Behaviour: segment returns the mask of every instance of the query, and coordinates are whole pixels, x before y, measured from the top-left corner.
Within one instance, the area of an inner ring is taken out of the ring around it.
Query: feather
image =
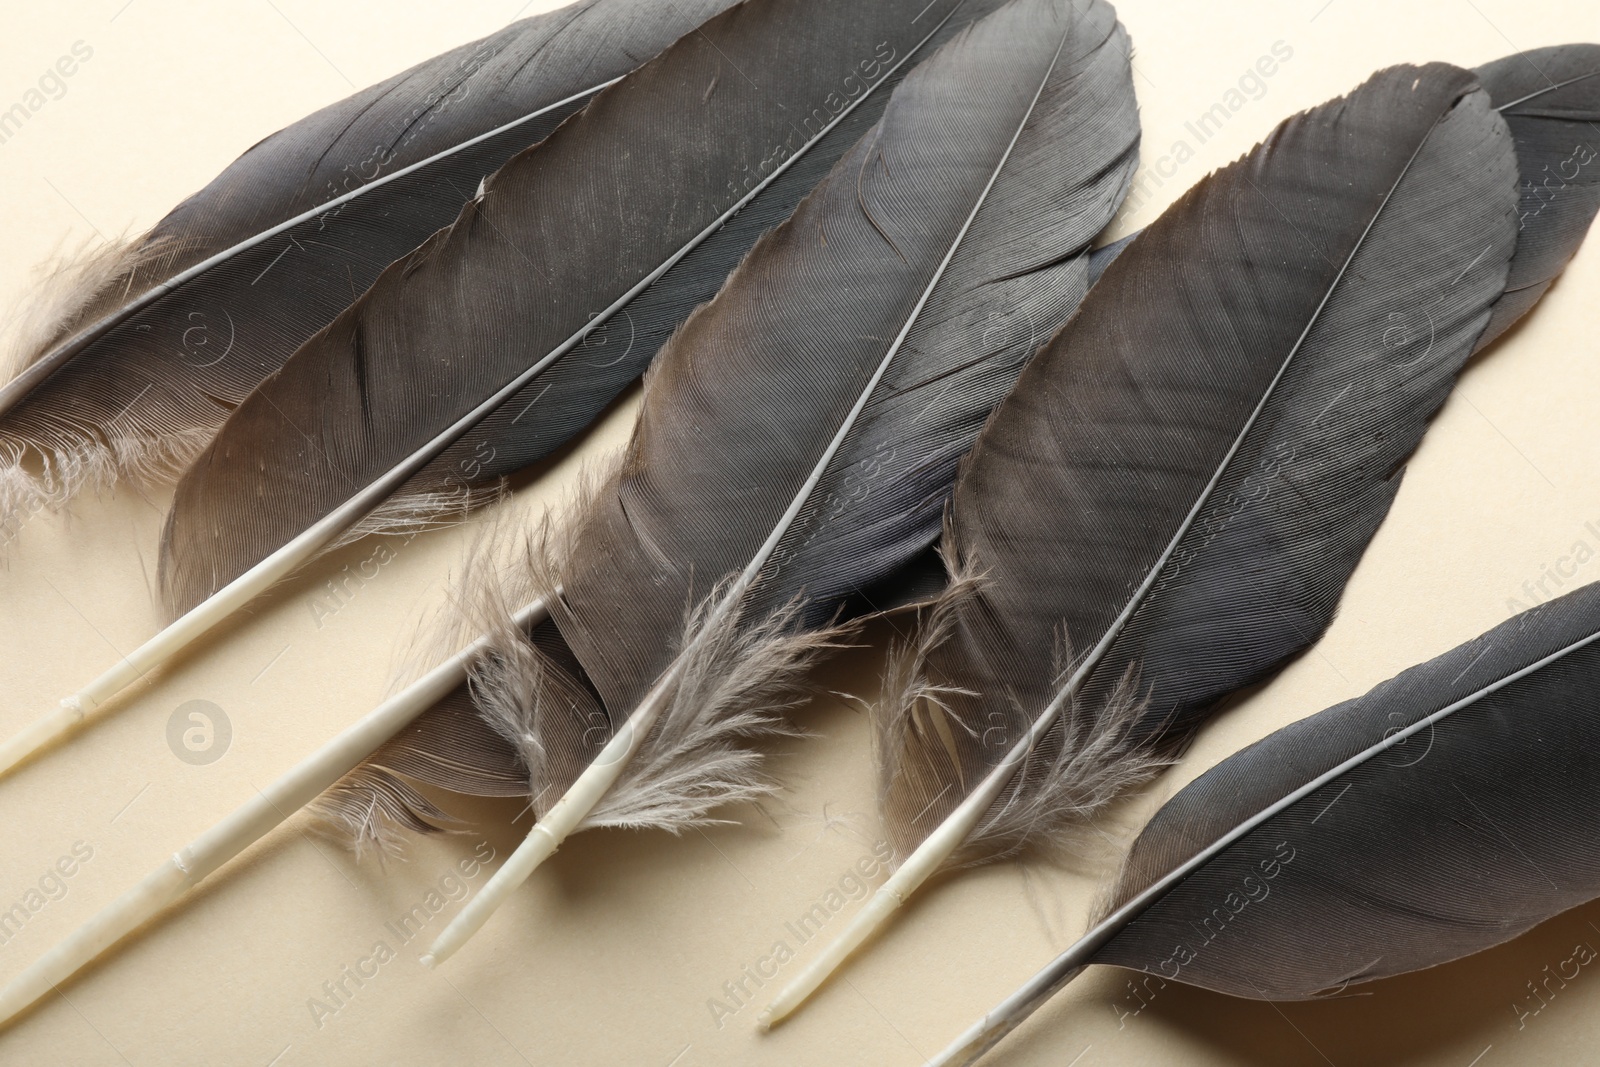
[[[527,640],[486,660],[475,681],[480,700],[529,768],[536,829],[429,951],[432,962],[447,957],[566,835],[593,825],[651,826],[674,830],[701,823],[715,806],[766,790],[747,738],[774,728],[810,664],[849,634],[830,624],[841,602],[930,543],[959,457],[1038,340],[1035,330],[1061,321],[1087,289],[1087,247],[1112,216],[1129,180],[1137,134],[1126,41],[1108,4],[1015,0],[952,42],[898,87],[885,114],[786,223],[760,242],[713,301],[692,316],[652,368],[637,429],[621,466],[577,519],[569,556],[543,568],[550,619]]]
[[[899,866],[848,927],[778,994],[763,1021],[783,1019],[923,881],[941,867],[989,861],[1037,845],[1063,845],[1110,798],[1154,774],[1222,696],[1264,677],[1327,627],[1344,584],[1399,488],[1399,470],[1445,397],[1503,293],[1516,235],[1516,160],[1507,128],[1470,72],[1437,64],[1384,70],[1349,95],[1291,118],[1246,157],[1203,180],[1116,257],[1078,313],[1028,367],[974,445],[953,495],[942,549],[957,585],[930,613],[934,632],[893,677],[876,710],[881,808]]]
[[[1591,585],[1518,615],[1476,639],[1399,675],[1363,695],[1287,726],[1217,764],[1162,806],[1135,842],[1111,897],[1091,931],[952,1046],[938,1064],[971,1062],[1089,964],[1113,964],[1246,998],[1293,1000],[1447,962],[1509,940],[1556,914],[1600,896],[1600,772],[1592,755],[1600,739],[1592,695],[1600,681],[1600,585]]]
[[[544,144],[493,177],[457,221],[402,263],[250,397],[180,484],[162,544],[162,588],[172,613],[186,611],[400,463],[414,462],[406,493],[419,496],[487,483],[550,454],[634,379],[684,315],[709,297],[761,232],[782,218],[882,107],[888,80],[962,4],[954,0],[878,4],[867,10],[835,0],[797,10],[795,0],[758,0],[716,18],[597,100]],[[549,360],[550,365],[493,411],[477,415],[478,430],[420,459],[413,456],[526,368]],[[867,99],[834,128],[841,85]],[[807,46],[773,58],[774,42],[804,31]],[[777,177],[755,204],[746,202],[757,178]],[[762,82],[747,84],[739,71],[765,66]],[[255,514],[263,498],[273,503],[266,517]],[[310,429],[315,444],[308,449],[299,427]],[[796,157],[802,165],[769,173]]]
[[[749,0],[718,15],[591,101],[547,138],[486,178],[455,221],[384,272],[369,290],[250,394],[180,481],[164,528],[159,579],[174,622],[0,750],[0,772],[22,760],[348,532],[403,487],[423,521],[477,501],[484,486],[552,452],[590,422],[640,371],[675,326],[717,286],[762,231],[782,218],[882,109],[890,86],[931,41],[999,0],[889,0],[864,7],[849,0]]]
[[[59,505],[85,485],[171,476],[189,462],[247,393],[369,286],[381,270],[454,218],[482,179],[513,155],[540,140],[598,91],[732,1],[585,0],[568,8],[516,22],[492,36],[462,46],[334,104],[265,139],[136,240],[117,242],[57,273],[17,343],[7,386],[0,388],[0,526],[13,526],[45,504]]]

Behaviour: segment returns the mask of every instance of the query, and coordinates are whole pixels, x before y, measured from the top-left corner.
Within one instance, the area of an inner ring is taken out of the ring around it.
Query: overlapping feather
[[[63,268],[32,304],[27,324],[14,340],[9,384],[0,389],[0,527],[15,526],[39,506],[61,504],[84,485],[171,476],[191,460],[249,391],[368,287],[382,269],[455,217],[483,177],[547,134],[601,89],[733,1],[584,0],[570,7],[522,20],[487,38],[461,46],[322,110],[260,142],[141,237],[106,247]]]
[[[883,777],[888,822],[899,852],[909,853],[1055,704],[1077,744],[1104,744],[1137,763],[1151,737],[1181,738],[1219,697],[1255,680],[1311,641],[1330,622],[1340,589],[1398,489],[1398,471],[1472,349],[1502,291],[1515,239],[1515,162],[1508,133],[1469,73],[1437,65],[1386,71],[1348,97],[1289,120],[1257,151],[1201,183],[1118,257],[1075,319],[1024,376],[977,443],[955,494],[944,547],[954,573],[974,575],[974,591],[939,608],[949,634],[922,658],[916,671],[940,689],[949,730],[938,733],[908,722],[917,702],[886,700]],[[1059,737],[1042,739],[960,856],[1004,854],[1080,820],[1086,810],[1078,778],[1044,771],[1058,756]],[[1091,774],[1088,794],[1110,795]]]
[[[1357,698],[1290,725],[1222,761],[1165,803],[1136,840],[1110,900],[1089,933],[955,1044],[937,1063],[970,1063],[1089,964],[1113,964],[1251,999],[1297,1000],[1456,959],[1513,938],[1549,917],[1600,896],[1600,776],[1593,754],[1600,739],[1593,694],[1600,681],[1600,586],[1591,585],[1519,615],[1471,642],[1395,677]]]
[[[897,868],[847,925],[781,989],[761,1018],[766,1026],[787,1016],[925,880],[942,867],[988,861],[1034,846],[1063,847],[1111,797],[1152,775],[1219,699],[1270,672],[1328,626],[1341,589],[1398,490],[1399,473],[1502,296],[1515,240],[1517,166],[1508,130],[1469,71],[1435,64],[1384,70],[1349,95],[1286,120],[1253,152],[1200,182],[1115,258],[1075,316],[1028,367],[978,438],[955,486],[942,545],[953,591],[928,609],[928,632],[891,674],[875,713],[880,801]]]
[[[158,582],[172,622],[0,746],[1,775],[78,727],[88,710],[101,707],[318,555],[369,530],[424,526],[452,518],[499,490],[503,476],[549,454],[582,430],[635,377],[678,322],[716,287],[765,227],[783,218],[883,105],[888,90],[926,49],[1002,0],[889,0],[866,7],[842,0],[747,0],[710,20],[595,98],[548,137],[485,178],[455,221],[383,272],[371,288],[253,391],[179,482],[163,531]]]
[[[174,615],[190,608],[403,464],[406,502],[378,517],[382,524],[420,509],[423,516],[549,454],[585,426],[634,378],[693,307],[709,297],[761,232],[781,219],[879,112],[893,83],[925,48],[998,0],[893,0],[864,7],[844,0],[751,0],[716,17],[593,101],[546,140],[493,175],[454,223],[384,274],[356,304],[305,346],[245,401],[179,485],[163,539],[161,586]],[[490,399],[536,365],[540,370],[506,397]]]

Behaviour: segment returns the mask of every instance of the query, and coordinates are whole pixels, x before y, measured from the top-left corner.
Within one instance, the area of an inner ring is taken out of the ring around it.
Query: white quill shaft
[[[479,639],[386,701],[184,847],[0,989],[0,1025],[6,1023],[185,894],[189,890],[353,770],[379,746],[466,680],[470,666],[488,647],[488,639]],[[523,607],[514,617],[519,626],[532,626],[547,615],[542,601]]]
[[[1337,273],[1324,296],[1182,522],[1115,619],[1006,756],[911,854],[834,940],[780,991],[758,1018],[758,1026],[766,1030],[796,1010],[877,928],[961,846],[1028,756],[1039,743],[1128,622],[1203,509],[1276,390],[1381,213],[1381,206]]]

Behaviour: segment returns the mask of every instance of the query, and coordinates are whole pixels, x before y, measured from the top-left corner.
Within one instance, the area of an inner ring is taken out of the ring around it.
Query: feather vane
[[[590,102],[552,134],[484,180],[454,222],[384,271],[370,289],[250,394],[180,481],[163,530],[159,581],[172,623],[0,749],[0,773],[78,725],[86,714],[165,662],[277,581],[361,530],[362,520],[432,522],[480,501],[497,477],[554,451],[586,426],[647,364],[660,340],[714,288],[767,224],[786,215],[862,123],[881,111],[887,92],[925,46],[997,0],[893,0],[863,8],[846,0],[750,0],[716,16]],[[776,41],[803,45],[773,56]],[[391,501],[403,489],[415,508]]]
[[[1564,754],[1585,751],[1576,735],[1574,685],[1592,658],[1596,596],[1593,586],[1519,616],[1473,642],[1402,674],[1366,695],[1286,728],[1219,764],[1167,802],[1141,834],[1094,929],[937,1057],[936,1064],[972,1063],[1091,962],[1133,967],[1243,996],[1290,999],[1439,963],[1506,939],[1599,890],[1582,834],[1544,821],[1551,812],[1569,810],[1588,773],[1565,765]],[[1595,121],[1600,118],[1600,45],[1567,45],[1514,55],[1479,68],[1477,75],[1512,133],[1520,175],[1517,243],[1506,285],[1475,348],[1488,346],[1529,310],[1575,253],[1597,211],[1596,177],[1581,160],[1595,158]],[[1192,948],[1193,930],[1218,930],[1216,905],[1244,887],[1250,904],[1226,909],[1227,938]],[[1558,782],[1566,800],[1557,806],[1541,789]]]
[[[963,68],[984,72],[993,56],[970,39],[924,75],[943,95],[899,89],[889,117],[852,151],[798,216],[763,242],[715,300],[689,321],[654,372],[626,466],[566,523],[580,556],[538,534],[521,595],[499,600],[508,606],[561,587],[574,612],[528,638],[539,656],[558,660],[545,674],[582,679],[579,721],[616,724],[699,631],[682,620],[727,575],[744,571],[777,526],[786,524],[734,618],[759,629],[777,614],[806,629],[824,628],[839,613],[879,608],[878,584],[934,541],[957,460],[1038,342],[1074,308],[1088,285],[1084,248],[1121,202],[1138,135],[1125,61],[1114,54],[1127,43],[1107,6],[1097,3],[1072,14],[1038,4],[983,25],[990,41],[1018,32],[1015,22],[1041,21],[1059,39],[1061,18],[1072,26],[1068,45],[1038,98],[971,95],[950,88]],[[392,743],[357,778],[402,760],[416,769],[469,698],[464,691]],[[500,675],[509,654],[478,679],[479,690],[521,694],[500,707],[522,707],[523,725],[501,731],[529,759],[529,724],[544,710],[521,667]],[[561,774],[534,774],[531,792],[557,796],[587,764],[604,735],[584,744],[536,732],[538,752],[577,753],[578,761]],[[954,257],[940,269],[953,237],[903,213],[968,211],[991,177],[994,183]],[[999,152],[1005,143],[952,147],[953,129],[1015,133],[1021,113],[1032,115],[997,178],[980,151]],[[393,792],[388,783],[331,797],[331,812],[369,810]],[[411,776],[429,785],[477,793],[467,774]],[[827,463],[813,469],[814,458],[847,415],[854,420]],[[887,351],[892,355],[874,388],[861,384]],[[484,769],[504,767],[507,756],[484,753]],[[423,812],[389,812],[408,826]]]

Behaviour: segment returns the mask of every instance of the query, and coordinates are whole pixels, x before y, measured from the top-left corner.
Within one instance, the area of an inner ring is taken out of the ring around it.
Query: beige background
[[[419,903],[477,849],[512,847],[511,807],[488,813],[483,834],[417,844],[404,862],[358,862],[296,818],[210,881],[187,908],[165,918],[0,1037],[0,1062],[28,1064],[636,1064],[645,1067],[829,1063],[918,1064],[1074,937],[1117,848],[1158,799],[1256,736],[1353,694],[1506,618],[1582,542],[1584,563],[1562,588],[1600,576],[1600,366],[1590,313],[1600,289],[1600,248],[1592,241],[1534,316],[1468,372],[1414,460],[1398,502],[1350,585],[1337,624],[1313,651],[1214,724],[1184,763],[1071,868],[1000,866],[939,883],[790,1025],[764,1038],[751,1029],[759,1003],[717,1023],[708,1003],[780,938],[799,946],[783,926],[826,895],[876,841],[863,717],[841,701],[816,706],[806,719],[816,736],[780,754],[783,797],[738,825],[689,836],[596,832],[579,836],[443,971],[426,972],[386,924]],[[92,0],[50,5],[9,0],[0,47],[0,110],[81,40],[94,54],[19,134],[0,146],[0,307],[23,299],[34,267],[58,249],[145,227],[256,140],[317,107],[518,16],[517,0],[394,0],[384,5],[308,0]],[[318,617],[323,582],[374,549],[359,545],[286,588],[64,750],[0,784],[0,909],[21,898],[77,843],[93,855],[0,953],[0,976],[10,976],[162,858],[380,698],[414,631],[440,603],[467,534],[460,530],[413,540],[338,612]],[[1137,1016],[1122,972],[1094,971],[1038,1015],[994,1062],[1007,1065],[1218,1064],[1479,1064],[1591,1062],[1600,1032],[1600,978],[1587,967],[1535,1015],[1527,984],[1600,937],[1600,905],[1564,915],[1497,951],[1331,1002],[1273,1007],[1169,985]],[[1600,38],[1600,11],[1586,0],[1330,0],[1254,0],[1209,4],[1123,0],[1119,10],[1134,39],[1147,169],[1185,140],[1196,153],[1126,211],[1119,230],[1146,224],[1183,188],[1248,147],[1283,116],[1346,90],[1386,63],[1437,59],[1472,65],[1532,45]],[[0,579],[0,730],[19,728],[157,628],[149,586],[163,498],[123,491],[27,525]],[[196,698],[222,707],[234,728],[231,749],[209,766],[180,763],[165,743],[169,715]],[[1184,130],[1280,40],[1294,54],[1208,143]],[[337,1010],[318,1019],[309,1002],[383,941],[396,953]],[[867,650],[838,663],[828,684],[871,696],[878,660]],[[514,506],[536,508],[560,492],[572,463],[519,494]],[[627,408],[590,436],[589,452],[616,446],[627,430]],[[460,905],[448,901],[423,932],[430,937]]]

